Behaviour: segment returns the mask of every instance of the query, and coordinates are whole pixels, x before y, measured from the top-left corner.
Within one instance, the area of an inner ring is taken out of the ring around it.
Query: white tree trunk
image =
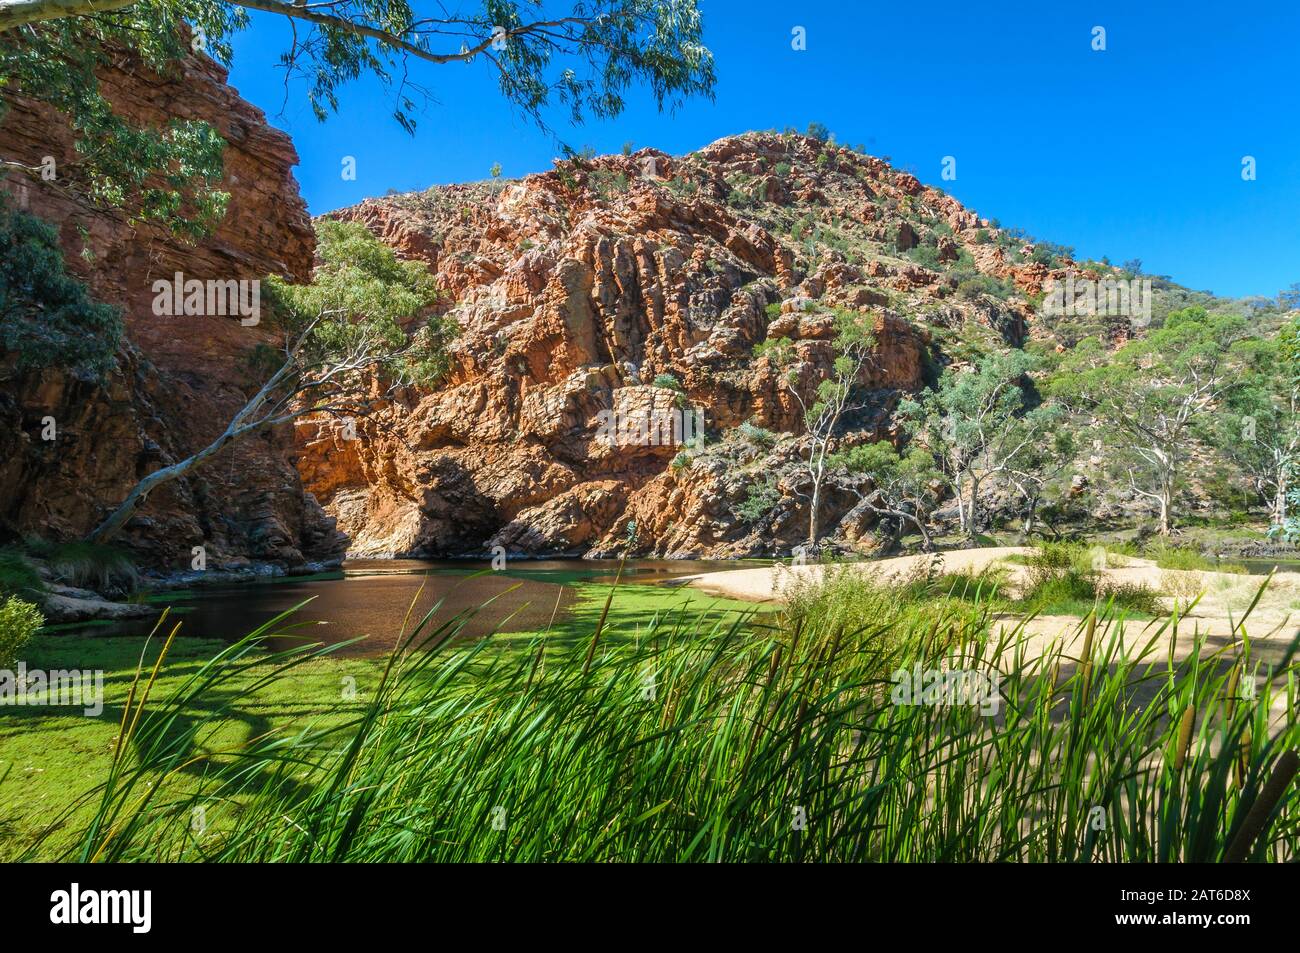
[[[1287,497],[1289,486],[1287,470],[1284,466],[1279,471],[1277,479],[1277,485],[1272,508],[1271,523],[1272,527],[1279,529],[1285,525],[1287,513]]]
[[[975,540],[978,532],[978,502],[980,481],[972,475],[969,479],[970,491],[970,499],[967,512],[968,524],[966,535],[968,540]]]
[[[198,466],[234,440],[262,427],[253,426],[234,430],[228,429],[214,442],[186,459],[149,474],[138,482],[123,501],[88,537],[90,542],[105,543],[116,535],[147,500],[149,493],[160,486],[177,479]]]
[[[922,551],[927,553],[932,551],[933,545],[930,535],[924,521],[918,517],[913,517],[912,521],[917,528],[922,538]]]
[[[955,481],[955,494],[956,500],[959,510],[959,530],[964,535],[967,533],[968,527],[967,515],[964,496],[964,483],[959,473]]]
[[[809,529],[809,549],[815,549],[817,543],[818,513],[820,500],[821,480],[820,476],[814,475],[812,494],[810,504]]]

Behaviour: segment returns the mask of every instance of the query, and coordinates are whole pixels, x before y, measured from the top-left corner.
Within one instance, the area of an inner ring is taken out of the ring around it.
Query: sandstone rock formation
[[[750,134],[721,140],[691,155],[676,158],[648,148],[627,156],[557,160],[555,170],[516,181],[453,186],[365,202],[334,215],[362,223],[406,257],[427,262],[462,330],[451,379],[435,392],[410,392],[359,424],[355,441],[333,420],[299,426],[297,464],[307,486],[337,520],[353,554],[479,554],[498,546],[512,554],[738,556],[787,551],[807,537],[807,486],[793,465],[800,450],[801,408],[767,358],[754,357],[754,347],[768,338],[788,337],[805,363],[796,386],[809,399],[832,362],[835,308],[871,314],[877,336],[873,362],[858,383],[868,401],[854,412],[845,441],[891,437],[889,413],[900,394],[919,388],[942,355],[931,332],[1024,337],[1030,308],[1013,291],[1037,292],[1048,273],[1044,265],[1020,262],[988,237],[997,230],[952,199],[879,160],[799,135]],[[600,414],[665,416],[684,407],[703,409],[706,447],[684,448],[671,441],[612,446],[600,439]],[[831,486],[820,521],[841,542],[863,541],[870,524],[853,485]],[[958,261],[968,273],[1006,281],[1008,300],[959,293]],[[760,518],[742,504],[771,476],[772,507]],[[787,435],[772,447],[755,446],[746,433]],[[934,268],[901,253],[929,245]]]
[[[104,93],[119,114],[149,123],[175,118],[207,119],[226,140],[224,189],[232,194],[228,213],[212,237],[191,248],[172,237],[84,207],[57,189],[14,177],[0,184],[16,204],[58,226],[70,269],[88,282],[97,299],[122,307],[127,335],[114,373],[103,383],[53,371],[20,377],[0,354],[0,532],[11,538],[35,534],[51,539],[77,538],[89,531],[141,476],[212,441],[256,384],[248,357],[267,334],[232,317],[166,317],[153,314],[153,281],[179,273],[199,280],[259,279],[273,273],[300,280],[310,275],[315,236],[291,170],[299,159],[288,137],[267,125],[264,115],[225,83],[225,70],[204,56],[180,62],[174,75],[162,77],[108,68],[101,76]],[[189,569],[192,546],[205,545],[210,566],[237,567],[255,559],[293,570],[309,560],[337,559],[343,542],[287,460],[290,431],[232,446],[206,468],[158,490],[121,538],[146,561],[166,570]],[[49,155],[63,163],[73,159],[70,134],[58,113],[14,93],[0,127],[0,145],[6,155],[33,166]],[[42,440],[42,421],[49,417],[57,424],[57,440]]]

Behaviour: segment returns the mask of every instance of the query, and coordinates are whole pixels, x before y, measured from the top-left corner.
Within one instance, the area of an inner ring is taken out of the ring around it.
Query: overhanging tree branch
[[[131,6],[137,0],[0,0],[0,32],[26,25],[70,17],[110,12]]]

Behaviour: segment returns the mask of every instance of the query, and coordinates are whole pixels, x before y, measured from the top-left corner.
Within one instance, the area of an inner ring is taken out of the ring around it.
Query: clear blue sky
[[[1295,0],[1098,2],[900,1],[890,3],[750,0],[702,0],[708,45],[716,56],[717,102],[693,101],[675,115],[659,115],[647,93],[634,93],[620,118],[571,128],[560,113],[547,117],[566,143],[614,153],[628,140],[678,154],[741,131],[825,123],[844,143],[863,143],[986,216],[1072,246],[1086,257],[1141,258],[1148,271],[1224,295],[1271,294],[1300,279],[1300,6]],[[484,178],[495,161],[510,178],[550,168],[557,142],[503,104],[487,64],[412,64],[412,74],[434,94],[412,138],[391,119],[392,103],[375,81],[364,79],[343,91],[341,111],[322,125],[312,118],[301,82],[286,88],[275,62],[289,35],[280,19],[258,14],[251,29],[236,40],[232,83],[294,138],[302,161],[296,173],[313,214],[386,192]],[[941,182],[941,162],[949,154],[957,159],[957,181]],[[357,157],[357,181],[341,180],[341,158]],[[1106,27],[1107,51],[1091,50],[1092,27]],[[807,51],[791,50],[791,29],[806,27]],[[1257,180],[1242,181],[1242,157],[1256,158]]]

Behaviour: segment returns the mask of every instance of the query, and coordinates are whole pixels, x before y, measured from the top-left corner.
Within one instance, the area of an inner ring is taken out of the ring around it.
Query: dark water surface
[[[553,620],[562,623],[576,598],[574,583],[612,584],[619,567],[618,560],[547,560],[510,562],[503,571],[486,570],[484,561],[386,560],[348,560],[339,572],[159,593],[150,598],[160,611],[171,606],[171,619],[182,622],[182,635],[234,641],[303,602],[312,601],[295,613],[293,634],[306,642],[337,643],[364,636],[364,642],[344,649],[344,654],[385,654],[396,642],[408,616],[407,631],[441,600],[434,621],[446,621],[464,610],[479,609],[463,630],[467,638],[494,632],[544,631]],[[665,583],[686,575],[763,564],[735,561],[629,560],[623,570],[623,582],[637,585]],[[59,628],[59,634],[144,636],[154,627],[157,616],[128,621]]]
[[[1223,562],[1238,564],[1246,567],[1250,574],[1257,575],[1266,575],[1275,568],[1280,572],[1300,572],[1300,559],[1286,558],[1263,559],[1259,558],[1240,559],[1226,558]]]
[[[364,642],[344,649],[344,654],[384,655],[395,644],[406,622],[407,630],[442,600],[433,620],[441,623],[466,610],[479,610],[466,624],[462,634],[469,639],[492,633],[542,631],[569,618],[577,596],[574,584],[612,584],[619,567],[618,560],[565,560],[511,561],[503,571],[486,570],[484,561],[347,560],[340,571],[301,578],[288,577],[159,593],[150,598],[159,611],[171,607],[171,619],[182,622],[181,635],[232,641],[242,637],[282,613],[307,603],[293,615],[293,634],[306,642],[338,643],[364,636]],[[622,571],[624,584],[666,584],[691,574],[770,565],[770,560],[629,560]],[[157,616],[128,621],[59,627],[58,634],[108,636],[145,636],[153,629]],[[1230,560],[1261,576],[1277,565],[1280,571],[1300,571],[1300,560]]]

